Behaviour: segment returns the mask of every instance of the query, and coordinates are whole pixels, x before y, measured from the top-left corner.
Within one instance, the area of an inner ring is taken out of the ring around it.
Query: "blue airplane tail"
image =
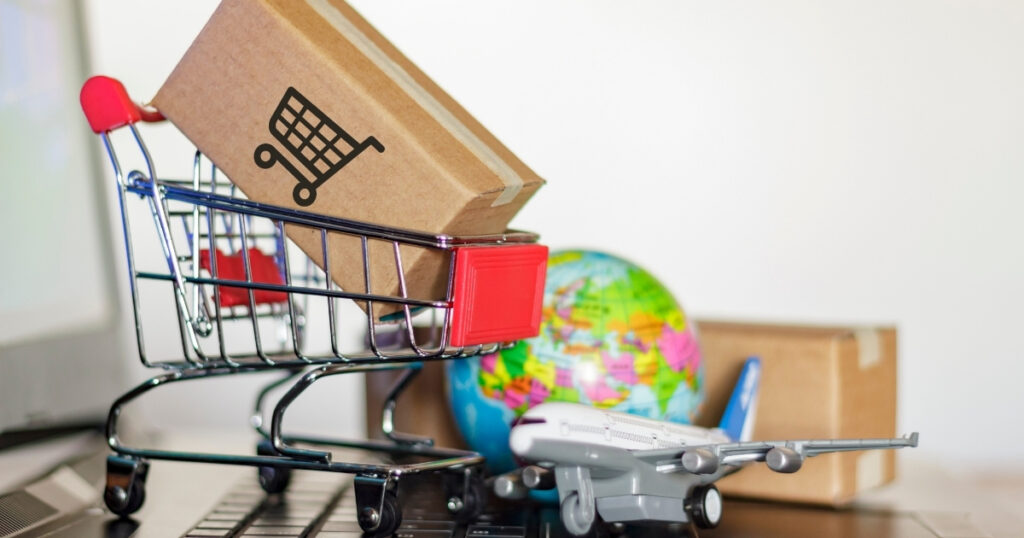
[[[746,360],[736,385],[722,417],[719,426],[733,441],[750,441],[756,416],[757,398],[761,375],[761,366],[760,359],[756,357],[751,357]]]

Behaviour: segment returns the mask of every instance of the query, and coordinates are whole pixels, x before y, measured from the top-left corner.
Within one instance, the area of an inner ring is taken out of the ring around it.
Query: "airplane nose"
[[[528,456],[533,444],[533,437],[530,433],[526,432],[524,428],[513,428],[510,435],[509,442],[509,446],[514,455],[521,457],[528,457]]]

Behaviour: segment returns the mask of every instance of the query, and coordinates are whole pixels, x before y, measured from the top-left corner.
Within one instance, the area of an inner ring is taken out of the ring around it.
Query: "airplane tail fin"
[[[722,417],[719,426],[733,441],[750,441],[756,416],[757,399],[761,375],[761,366],[760,359],[756,357],[751,357],[746,360],[736,385]]]

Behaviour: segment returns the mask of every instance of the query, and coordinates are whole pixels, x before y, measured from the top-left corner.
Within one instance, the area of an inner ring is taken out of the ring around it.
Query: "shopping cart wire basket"
[[[159,177],[136,123],[162,120],[160,113],[134,105],[119,81],[106,77],[92,77],[82,87],[81,100],[88,122],[104,143],[116,181],[140,362],[163,371],[113,401],[106,425],[110,448],[105,503],[116,514],[127,515],[141,508],[150,459],[257,466],[261,484],[270,493],[286,490],[292,469],[353,473],[359,523],[366,533],[391,534],[402,519],[396,484],[403,474],[436,471],[454,475],[450,507],[469,518],[481,506],[480,453],[436,447],[431,439],[398,433],[392,428],[397,397],[415,377],[423,361],[456,360],[491,353],[538,332],[547,253],[534,234],[519,232],[469,237],[427,234],[285,208],[246,199],[212,164],[204,177],[202,154],[195,153],[192,179],[166,179]],[[255,455],[184,452],[126,446],[118,437],[118,422],[125,405],[155,388],[183,381],[264,372],[280,373],[256,395],[251,424],[262,437]],[[282,422],[290,405],[316,381],[330,376],[381,369],[403,369],[381,412],[382,442],[285,435]],[[410,296],[403,271],[403,254],[416,249],[432,251],[445,260],[446,284],[438,296]],[[332,279],[329,243],[341,237],[358,243],[360,258],[345,266],[361,272],[364,290],[342,290]],[[327,119],[322,123],[355,149],[326,169],[312,161],[299,161],[319,174],[316,182],[298,183],[315,197],[315,188],[366,147],[384,150],[372,137],[359,144]],[[370,252],[382,249],[392,252],[399,286],[392,294],[373,293],[373,282],[383,277],[370,267]],[[124,173],[112,132],[126,126],[143,169]],[[151,357],[145,343],[149,332],[178,335],[180,353],[167,359]],[[367,463],[334,460],[336,447],[357,448],[399,458],[401,463]],[[148,266],[142,255],[146,233],[132,221],[141,211],[153,226],[145,227],[161,249]],[[298,231],[320,237],[320,256],[306,255],[288,237]],[[378,305],[396,313],[396,321],[386,327],[373,318]],[[158,298],[167,308],[143,307]],[[315,112],[315,107],[301,99],[296,102]],[[272,396],[277,389],[285,391],[274,403]],[[152,323],[153,311],[166,315]],[[360,337],[346,337],[355,328]]]

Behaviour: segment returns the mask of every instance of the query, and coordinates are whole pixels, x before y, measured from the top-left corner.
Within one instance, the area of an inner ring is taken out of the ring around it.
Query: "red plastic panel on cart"
[[[546,245],[521,245],[485,247],[460,247],[455,249],[455,270],[450,343],[454,346],[464,346],[529,338],[538,335],[540,322],[548,253]]]
[[[80,93],[80,102],[92,130],[96,133],[107,132],[126,125],[135,123],[141,120],[148,122],[163,121],[163,117],[159,112],[142,108],[133,102],[122,84],[118,80],[104,76],[95,76],[90,78],[84,83]]]
[[[256,283],[280,285],[284,284],[280,272],[274,259],[255,248],[249,248],[248,252],[252,282]],[[217,274],[216,279],[246,281],[244,260],[241,252],[229,255],[216,250]],[[249,304],[248,289],[234,286],[222,286],[220,290],[221,307],[230,307]],[[262,304],[281,303],[287,301],[287,296],[285,292],[262,290],[253,290],[255,304]],[[200,264],[203,269],[212,274],[212,268],[208,250],[201,250],[200,255]]]

